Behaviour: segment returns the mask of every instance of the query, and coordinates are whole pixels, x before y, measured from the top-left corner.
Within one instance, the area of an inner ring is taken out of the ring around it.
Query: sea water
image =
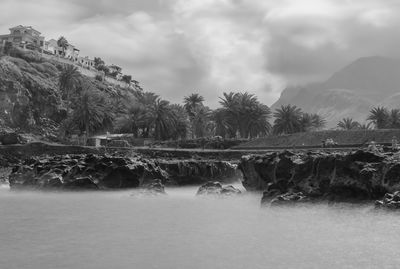
[[[327,205],[315,205],[275,208],[260,208],[260,194],[245,194],[237,197],[217,198],[195,196],[197,188],[167,188],[168,196],[145,196],[131,191],[115,192],[48,193],[38,192],[11,192],[3,186],[0,190],[0,268],[8,269],[83,268],[87,269],[154,268],[188,269],[193,268],[250,268],[400,268],[400,213],[376,211],[371,206]]]

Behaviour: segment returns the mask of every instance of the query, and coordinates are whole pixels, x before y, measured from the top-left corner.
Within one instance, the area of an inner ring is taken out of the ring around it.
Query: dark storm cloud
[[[399,56],[399,38],[397,34],[400,25],[397,15],[400,9],[396,1],[362,0],[303,0],[262,1],[250,0],[120,0],[116,1],[96,0],[72,0],[68,1],[52,0],[0,0],[0,32],[6,32],[9,27],[19,24],[31,25],[39,30],[48,38],[57,38],[61,35],[80,48],[82,55],[103,57],[108,63],[120,64],[126,72],[141,82],[145,88],[156,92],[164,98],[180,103],[183,97],[195,91],[201,93],[212,106],[216,105],[223,91],[244,90],[257,94],[263,102],[270,104],[276,99],[286,83],[296,83],[325,78],[334,71],[358,57],[372,55]]]

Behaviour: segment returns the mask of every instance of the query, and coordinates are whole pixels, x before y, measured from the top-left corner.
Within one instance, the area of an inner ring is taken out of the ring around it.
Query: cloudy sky
[[[375,55],[399,57],[400,51],[400,0],[262,0],[54,0],[0,0],[0,33],[8,33],[8,28],[20,24],[33,26],[48,39],[64,36],[81,50],[81,56],[99,56],[108,62],[122,66],[125,73],[130,74],[147,90],[154,91],[170,101],[181,102],[183,97],[197,91],[205,97],[208,105],[215,107],[223,91],[248,91],[257,95],[261,101],[269,105],[276,101],[285,85],[299,84],[326,78],[334,71],[359,57]]]

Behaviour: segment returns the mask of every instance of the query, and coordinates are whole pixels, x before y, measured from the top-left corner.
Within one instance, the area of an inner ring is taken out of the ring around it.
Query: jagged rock
[[[238,171],[235,171],[235,166],[225,162],[216,161],[207,163],[205,161],[198,163],[194,161],[177,160],[175,161],[166,161],[160,166],[160,162],[146,159],[141,157],[127,158],[116,156],[88,154],[84,155],[69,155],[59,155],[51,157],[33,158],[26,159],[22,164],[15,167],[12,172],[9,179],[9,183],[12,189],[16,189],[24,187],[39,189],[73,187],[92,188],[94,183],[98,189],[115,189],[134,188],[146,186],[158,187],[154,180],[159,179],[161,184],[197,184],[199,181],[204,182],[206,178],[219,178],[232,180],[238,177]],[[228,193],[232,190],[228,188],[223,191]],[[75,180],[85,178],[83,182]]]
[[[236,166],[228,162],[223,161],[207,160],[162,160],[158,162],[159,166],[169,174],[169,182],[176,185],[184,185],[203,184],[211,180],[217,180],[224,183],[229,183],[233,182],[237,180],[241,177],[241,173],[236,168]]]
[[[279,195],[271,201],[271,205],[286,205],[300,202],[304,202],[309,201],[309,198],[301,192],[293,193],[295,192],[289,192],[281,195]]]
[[[166,194],[165,189],[165,187],[160,179],[154,179],[152,183],[148,184],[143,187],[143,191],[142,193],[153,195],[155,195]]]
[[[81,177],[74,179],[64,183],[62,186],[63,189],[72,190],[96,190],[100,189],[98,185],[94,183],[93,179],[90,177]]]
[[[386,193],[383,198],[382,200],[378,200],[375,202],[375,206],[376,208],[391,209],[400,209],[400,191],[398,191],[392,194],[390,193]]]
[[[49,158],[37,159],[34,158],[28,159],[21,165],[15,167],[9,177],[9,182],[11,189],[27,188],[42,189],[52,189],[56,188],[65,189],[88,189],[92,190],[101,189],[110,189],[137,188],[143,181],[143,177],[148,177],[153,174],[159,176],[161,174],[157,171],[150,171],[155,168],[144,160],[105,156],[90,155],[73,155],[57,156]],[[166,182],[166,177],[160,179]]]
[[[248,190],[265,190],[262,201],[269,201],[277,195],[284,193],[297,193],[302,192],[306,197],[326,199],[333,201],[355,201],[376,199],[382,197],[384,193],[400,191],[400,166],[397,160],[390,153],[378,154],[371,152],[358,150],[351,152],[304,152],[294,153],[285,151],[280,153],[274,152],[263,155],[251,155],[242,157],[239,167],[243,174],[243,186]]]
[[[220,182],[215,182],[209,181],[201,186],[198,191],[196,195],[234,195],[239,194],[242,192],[240,190],[230,185],[225,187],[224,188]]]

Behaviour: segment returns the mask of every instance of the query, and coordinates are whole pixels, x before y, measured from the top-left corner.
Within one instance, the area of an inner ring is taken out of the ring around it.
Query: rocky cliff
[[[243,184],[246,189],[264,191],[264,200],[272,199],[286,193],[298,193],[292,199],[313,198],[321,198],[342,201],[349,200],[380,199],[386,193],[400,190],[400,169],[399,154],[388,153],[380,154],[359,150],[352,152],[337,152],[333,153],[321,152],[295,153],[287,151],[270,153],[263,155],[251,155],[242,157],[239,167],[243,174]]]
[[[217,161],[161,160],[152,160],[144,158],[138,156],[130,158],[118,156],[87,154],[69,155],[68,154],[49,157],[33,157],[29,158],[22,163],[14,167],[9,177],[9,182],[11,189],[41,189],[45,190],[50,189],[97,190],[114,189],[135,188],[141,186],[147,186],[159,181],[163,184],[174,185],[186,185],[201,184],[213,180],[217,180],[221,182],[228,183],[238,180],[240,175],[234,166],[227,162]]]

